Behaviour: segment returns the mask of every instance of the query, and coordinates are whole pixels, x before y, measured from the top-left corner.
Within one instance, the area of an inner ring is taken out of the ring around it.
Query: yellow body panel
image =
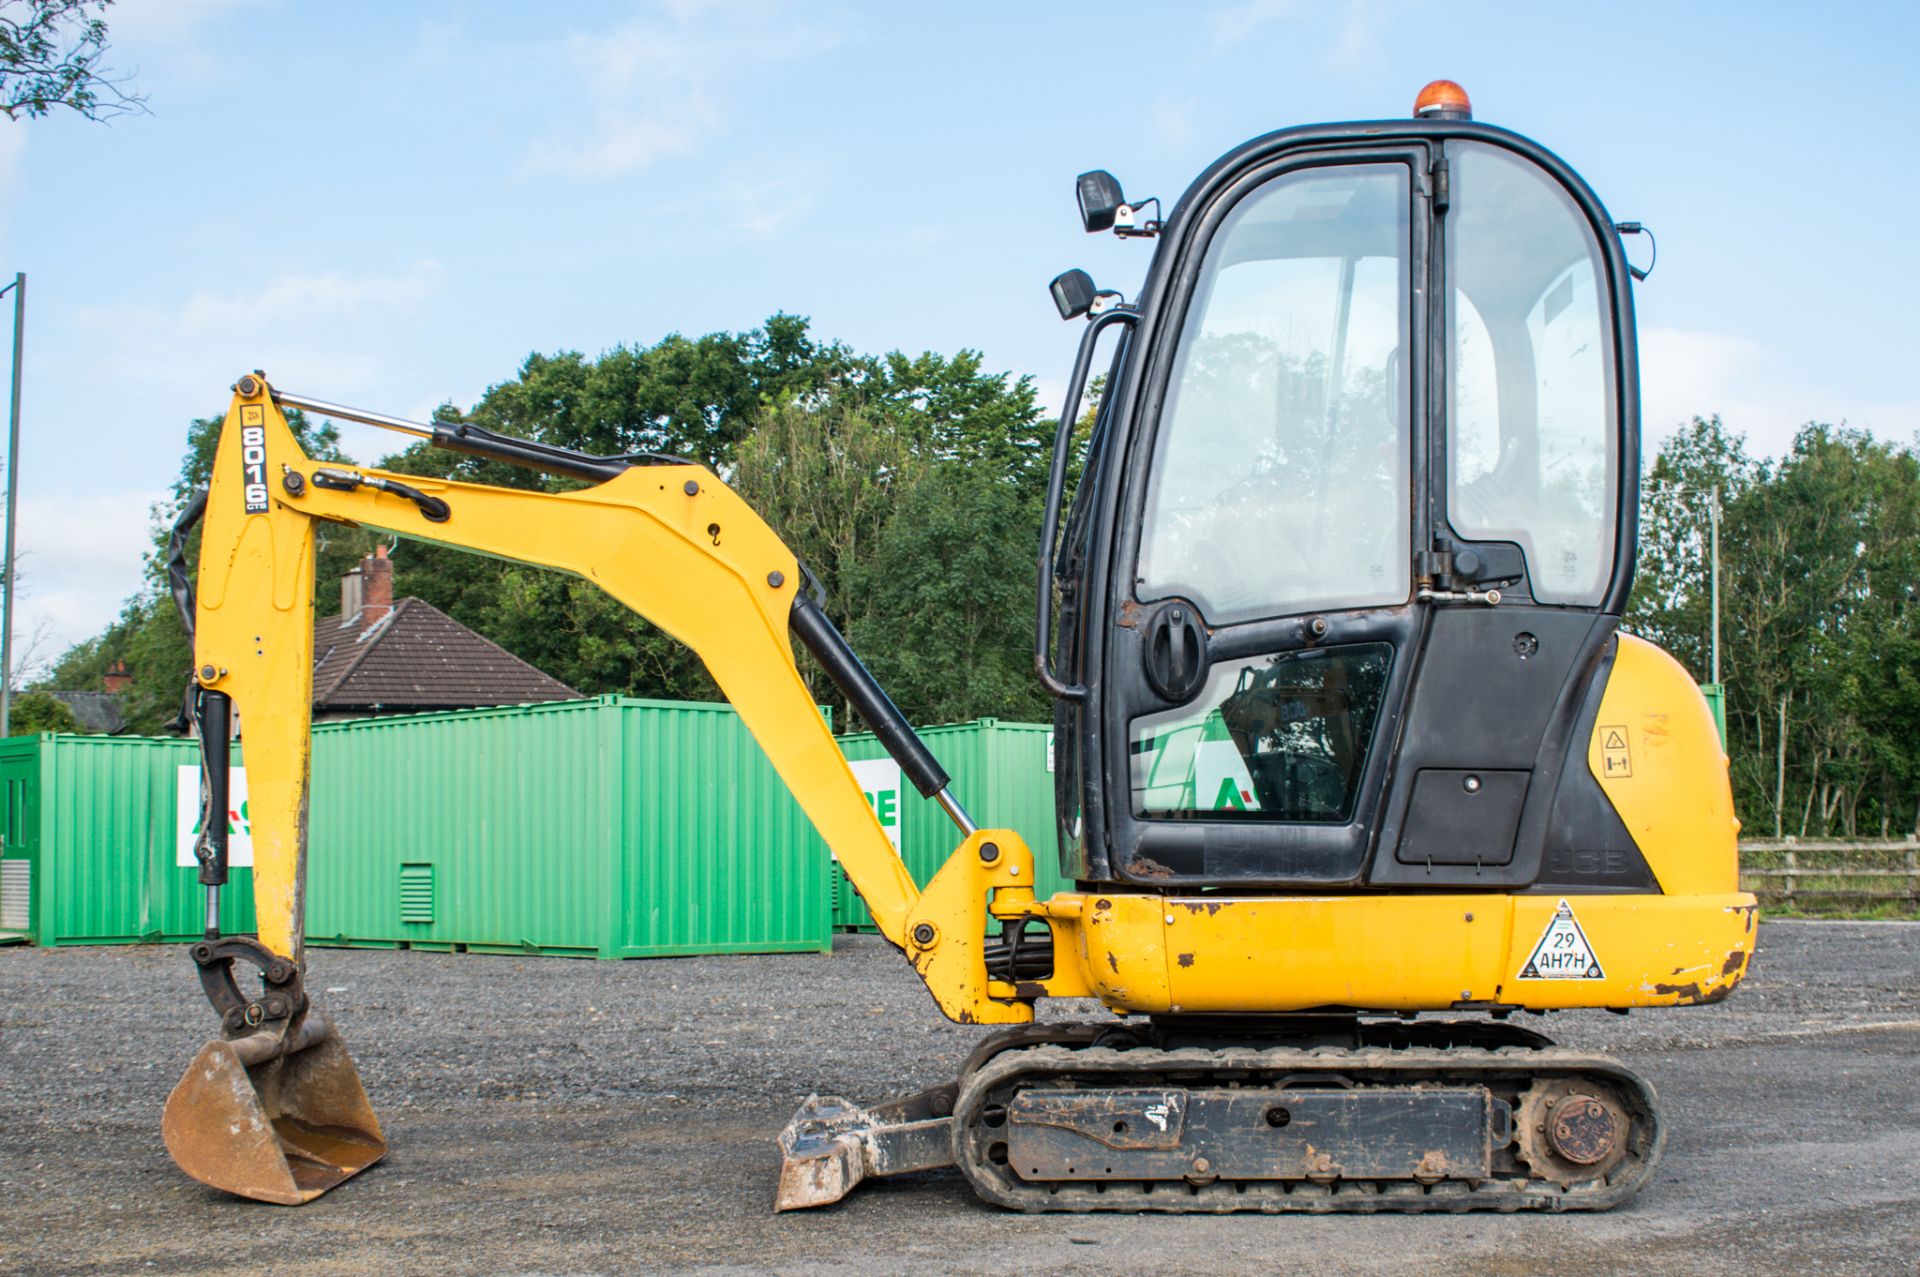
[[[1652,1006],[1717,1001],[1743,976],[1753,943],[1754,899],[1738,892],[1707,896],[1611,895],[1387,894],[1310,897],[1173,898],[1136,895],[1062,893],[1045,910],[1060,933],[1072,939],[1055,951],[1077,955],[1086,987],[1111,1009],[1132,1012],[1283,1012],[1325,1008],[1424,1011],[1493,1006],[1539,1009]],[[1597,979],[1525,979],[1520,976],[1565,898],[1604,973]]]
[[[1622,634],[1589,746],[1588,765],[1667,895],[1737,891],[1739,822],[1734,814],[1727,759],[1709,706],[1689,674],[1666,652],[1641,638]]]

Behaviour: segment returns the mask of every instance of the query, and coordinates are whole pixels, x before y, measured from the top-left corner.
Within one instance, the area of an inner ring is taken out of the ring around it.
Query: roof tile
[[[315,625],[314,709],[320,711],[453,708],[579,699],[580,693],[457,622],[421,599],[401,598],[387,614],[365,627],[358,616],[322,618]]]

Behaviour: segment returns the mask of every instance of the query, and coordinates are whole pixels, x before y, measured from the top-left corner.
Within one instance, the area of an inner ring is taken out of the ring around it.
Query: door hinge
[[[1450,168],[1448,159],[1443,155],[1435,160],[1431,172],[1432,208],[1437,215],[1446,212],[1450,205]]]
[[[1430,581],[1449,577],[1453,570],[1453,556],[1450,551],[1432,550],[1419,550],[1414,557],[1414,576],[1423,581]]]

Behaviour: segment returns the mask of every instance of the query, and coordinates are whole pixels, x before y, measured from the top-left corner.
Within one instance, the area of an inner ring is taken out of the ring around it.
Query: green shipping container
[[[613,958],[725,952],[825,951],[832,944],[829,864],[804,815],[729,705],[602,698],[590,701],[331,723],[314,731],[307,935],[316,944],[549,953]],[[193,867],[176,865],[179,768],[198,766],[192,743],[166,740],[53,736],[0,742],[0,792],[5,798],[6,859],[27,861],[34,906],[26,930],[44,945],[190,939],[199,934],[201,898]],[[225,899],[223,927],[252,931],[251,871],[237,868]]]
[[[193,868],[176,865],[179,767],[198,767],[198,750],[191,741],[51,735],[0,740],[0,835],[0,930],[24,934],[43,945],[185,941],[201,935],[205,901]],[[237,867],[223,899],[222,928],[241,933],[253,930],[252,871]]]
[[[952,779],[951,791],[981,827],[1009,827],[1021,834],[1033,852],[1036,868],[1035,893],[1043,898],[1074,885],[1060,874],[1054,792],[1052,729],[1048,724],[1008,723],[989,718],[965,723],[920,729],[920,733]],[[959,832],[943,810],[905,782],[891,804],[885,794],[868,791],[884,825],[891,815],[897,822],[901,853],[917,883],[924,887],[960,842]],[[841,930],[873,930],[873,920],[859,897],[836,866],[834,912],[835,925]],[[853,762],[886,758],[885,750],[871,733],[857,733],[839,738],[845,756]]]
[[[541,706],[348,721],[315,729],[310,829],[308,936],[313,943],[569,954],[610,958],[742,952],[825,951],[832,945],[828,863],[801,810],[730,705],[606,698]]]

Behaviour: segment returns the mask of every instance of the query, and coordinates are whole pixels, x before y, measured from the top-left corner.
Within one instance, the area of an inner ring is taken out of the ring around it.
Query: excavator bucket
[[[167,1101],[161,1122],[165,1143],[176,1164],[194,1179],[239,1196],[282,1205],[301,1205],[384,1158],[388,1147],[348,1052],[324,1021],[311,1020],[289,1035],[291,1049],[280,1052],[280,1044],[269,1034],[210,1042],[198,1053]]]

